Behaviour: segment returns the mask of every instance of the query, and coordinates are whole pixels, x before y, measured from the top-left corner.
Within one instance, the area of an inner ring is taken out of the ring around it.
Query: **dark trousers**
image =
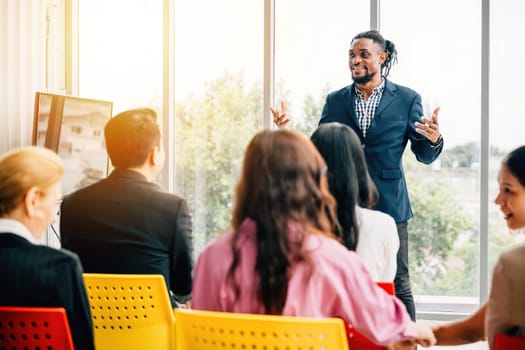
[[[412,320],[415,320],[416,313],[414,299],[412,293],[409,275],[408,254],[408,221],[396,223],[399,237],[399,249],[397,255],[397,272],[394,280],[396,296],[403,302]]]

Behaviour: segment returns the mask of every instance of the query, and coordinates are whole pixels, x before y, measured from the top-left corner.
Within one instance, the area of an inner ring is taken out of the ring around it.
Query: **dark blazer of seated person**
[[[105,137],[108,153],[115,168],[109,177],[73,193],[67,196],[62,203],[60,228],[62,246],[78,254],[86,272],[96,273],[147,274],[162,274],[172,295],[172,305],[176,304],[176,296],[183,298],[191,293],[192,281],[192,254],[190,241],[192,229],[191,219],[186,201],[180,197],[163,191],[154,181],[164,164],[164,154],[155,112],[149,109],[137,109],[123,112],[113,117],[105,126]]]
[[[70,252],[39,245],[39,241],[46,229],[54,220],[57,207],[55,202],[61,198],[60,182],[63,172],[61,161],[55,153],[42,148],[30,147],[13,151],[0,158],[0,279],[2,283],[0,290],[0,305],[7,306],[52,307],[65,307],[75,349],[94,349],[93,332],[90,311],[82,277],[82,269],[78,257]]]

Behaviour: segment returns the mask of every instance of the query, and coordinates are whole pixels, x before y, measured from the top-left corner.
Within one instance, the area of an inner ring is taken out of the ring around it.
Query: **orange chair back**
[[[349,348],[352,350],[382,350],[387,348],[376,344],[371,341],[352,327],[351,325],[347,325],[347,329]],[[393,282],[377,282],[377,285],[391,295],[395,295],[395,288]]]
[[[0,348],[12,350],[35,349],[56,349],[73,350],[74,347],[65,309],[60,307],[8,307],[0,306]]]
[[[505,334],[496,334],[494,342],[494,350],[514,350],[525,349],[525,337],[507,335]]]

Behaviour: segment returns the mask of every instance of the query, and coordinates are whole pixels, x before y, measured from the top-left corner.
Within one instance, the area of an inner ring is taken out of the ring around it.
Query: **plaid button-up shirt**
[[[367,131],[370,126],[376,110],[380,102],[385,85],[385,81],[383,78],[381,83],[373,89],[373,90],[367,101],[364,97],[360,89],[355,84],[355,100],[356,112],[361,130],[364,138],[366,135]]]

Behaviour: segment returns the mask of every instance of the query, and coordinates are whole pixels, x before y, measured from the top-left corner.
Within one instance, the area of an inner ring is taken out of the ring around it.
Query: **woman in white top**
[[[396,273],[396,257],[399,246],[399,241],[396,224],[392,217],[382,212],[369,209],[378,201],[378,193],[368,173],[363,151],[359,138],[352,129],[345,125],[338,123],[321,124],[312,135],[311,139],[325,160],[328,168],[328,178],[330,191],[337,200],[337,213],[341,228],[341,232],[337,232],[347,248],[356,252],[361,258],[373,279],[377,281],[393,281]]]

